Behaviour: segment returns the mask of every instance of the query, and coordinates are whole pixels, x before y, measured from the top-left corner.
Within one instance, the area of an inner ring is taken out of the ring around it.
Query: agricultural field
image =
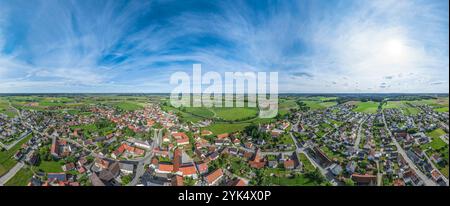
[[[410,102],[414,105],[421,105],[426,104],[432,107],[433,107],[434,110],[438,112],[448,112],[449,110],[449,97],[438,97],[440,98],[432,99],[427,99],[412,101]]]
[[[16,110],[15,110],[9,106],[9,102],[6,100],[0,99],[0,113],[2,113],[8,116],[9,117],[15,117],[17,114]]]
[[[388,101],[383,105],[383,109],[388,109],[393,108],[402,110],[403,113],[407,115],[416,115],[419,113],[419,109],[415,107],[414,106],[411,102],[407,101]]]
[[[367,102],[355,102],[356,108],[354,110],[355,112],[359,112],[373,114],[377,112],[379,104],[378,102],[369,101]]]
[[[245,119],[254,118],[258,115],[258,111],[257,108],[251,108],[245,107],[247,108],[212,108],[212,111],[217,115],[215,116],[219,118],[228,121],[242,120]]]
[[[329,107],[333,106],[337,104],[336,102],[330,102],[314,101],[302,101],[309,107],[310,107],[311,110],[318,110],[325,109]]]
[[[137,103],[131,102],[127,102],[129,101],[125,102],[116,103],[115,106],[120,109],[126,111],[133,111],[143,109],[143,106]]]
[[[217,135],[217,134],[230,133],[238,131],[241,131],[246,127],[252,124],[248,122],[243,122],[245,123],[216,123],[209,126],[204,129],[208,130]]]

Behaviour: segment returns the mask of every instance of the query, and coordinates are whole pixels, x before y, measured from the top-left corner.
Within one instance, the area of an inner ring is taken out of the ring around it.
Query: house
[[[434,181],[437,182],[441,179],[442,179],[442,175],[441,174],[437,169],[433,169],[431,172],[431,176]]]
[[[202,130],[201,135],[202,136],[208,136],[213,134],[211,131],[207,130]]]
[[[100,179],[96,173],[92,173],[90,177],[89,177],[92,184],[92,186],[105,186],[105,185],[101,179]]]
[[[182,186],[184,185],[183,178],[182,176],[176,175],[172,177],[171,183],[173,183],[170,185],[175,186]]]
[[[54,180],[61,181],[66,181],[67,179],[67,175],[64,173],[48,173],[47,175],[47,179],[50,181]]]
[[[291,170],[295,168],[295,161],[291,159],[287,159],[289,160],[285,160],[283,164],[284,164],[284,168],[288,170]]]
[[[357,165],[355,161],[350,161],[352,162],[347,163],[346,168],[347,173],[352,174],[353,174],[355,170]]]
[[[237,178],[233,180],[232,180],[227,183],[227,186],[247,186],[247,183],[243,180],[241,178]]]
[[[223,176],[223,172],[222,169],[218,169],[205,176],[204,180],[205,180],[208,186],[216,185],[220,180]]]
[[[217,135],[217,139],[222,140],[229,137],[229,134],[227,133],[223,133],[225,134],[221,134]]]
[[[134,145],[139,148],[146,149],[148,150],[151,149],[151,146],[149,142],[147,141],[143,141],[135,140]]]
[[[33,151],[30,152],[26,155],[25,162],[31,165],[36,165],[39,159],[39,156],[37,152]]]
[[[337,176],[341,174],[343,170],[341,166],[338,164],[333,164],[335,165],[331,166],[330,170],[333,175]]]
[[[75,169],[75,164],[73,163],[69,163],[62,166],[63,171],[69,171]]]
[[[134,170],[134,165],[132,164],[123,163],[119,163],[120,171],[125,175],[133,174]]]
[[[377,181],[377,177],[376,175],[364,174],[365,175],[359,174],[353,174],[352,173],[351,178],[357,185],[361,185],[372,186],[376,185]]]
[[[205,162],[198,164],[196,164],[197,170],[199,173],[200,174],[202,175],[207,173],[208,171],[208,167],[207,163],[203,163]]]
[[[155,171],[155,172],[160,173],[166,174],[167,173],[172,173],[174,169],[173,164],[167,164],[159,163],[158,167]]]
[[[183,176],[184,177],[191,177],[195,179],[197,178],[197,171],[195,166],[193,165],[186,165],[179,167],[177,174],[179,174]]]
[[[124,143],[116,149],[111,155],[112,157],[116,159],[122,155],[122,154],[126,153],[137,156],[141,156],[145,154],[145,151],[141,149],[134,147],[131,146],[127,144]]]
[[[177,133],[172,133],[172,136],[176,141],[178,145],[184,145],[189,144],[189,138],[185,133],[181,132],[175,132]]]
[[[266,164],[266,160],[261,156],[260,151],[259,149],[258,149],[255,154],[253,158],[253,160],[249,161],[250,167],[254,168],[259,169],[263,168]]]
[[[109,182],[110,181],[118,176],[120,172],[120,169],[119,162],[113,162],[108,168],[108,169],[100,171],[99,176],[99,177],[101,180]]]

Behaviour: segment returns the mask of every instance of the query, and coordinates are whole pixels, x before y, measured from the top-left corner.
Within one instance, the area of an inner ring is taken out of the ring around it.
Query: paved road
[[[20,162],[19,162],[5,174],[0,178],[0,186],[2,186],[6,183],[13,177],[14,177],[17,172],[24,166],[24,163]]]
[[[355,150],[359,148],[359,146],[361,139],[361,134],[362,126],[364,123],[368,118],[363,118],[360,122],[358,128],[357,137],[354,144],[354,148]]]
[[[392,139],[396,147],[399,154],[403,156],[403,157],[410,167],[410,168],[414,170],[417,175],[423,180],[425,185],[428,186],[437,186],[437,184],[423,173],[417,167],[411,159],[409,158],[404,150],[393,135],[390,130],[387,126],[387,123],[385,119],[384,111],[382,111],[383,122],[385,126],[386,131],[388,132]]]
[[[147,164],[150,164],[152,157],[154,156],[153,152],[153,148],[159,147],[161,145],[162,139],[162,130],[158,130],[160,131],[155,131],[153,141],[150,150],[142,159],[137,160],[133,160],[131,161],[137,163],[136,171],[132,181],[126,186],[134,186],[138,184],[140,180],[140,179],[145,172],[145,168],[143,167]]]
[[[377,170],[377,186],[382,186],[382,173],[380,173],[379,161],[374,161],[376,162]]]
[[[304,147],[300,145],[300,144],[294,136],[291,128],[291,130],[289,133],[295,144],[297,154],[301,154],[300,153],[304,154],[313,165],[316,169],[317,167],[321,173],[332,185],[336,186],[339,184],[335,179],[333,175],[327,170],[328,169],[321,166],[321,165],[317,163],[315,159],[313,158],[306,152]],[[293,128],[297,128],[299,123],[299,119],[292,127]]]

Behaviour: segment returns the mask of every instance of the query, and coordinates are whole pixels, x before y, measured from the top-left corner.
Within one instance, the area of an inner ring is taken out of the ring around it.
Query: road
[[[137,160],[133,160],[131,161],[137,163],[136,171],[132,181],[126,186],[134,186],[138,184],[140,180],[140,179],[145,172],[145,168],[143,167],[147,164],[150,164],[151,160],[154,155],[153,154],[153,149],[160,146],[162,141],[162,130],[158,130],[160,131],[155,131],[153,141],[150,150],[142,159]]]
[[[301,154],[300,153],[304,154],[313,165],[316,168],[318,168],[322,175],[334,186],[340,185],[339,184],[335,179],[333,175],[327,170],[328,169],[321,166],[321,165],[316,162],[316,160],[309,155],[308,152],[305,151],[305,147],[304,147],[301,145],[300,144],[294,136],[292,132],[293,132],[293,128],[297,128],[300,120],[298,119],[296,123],[290,128],[292,128],[290,132],[289,133],[291,137],[295,144],[297,154]],[[291,152],[290,152],[291,154],[293,153]]]
[[[382,116],[386,131],[388,132],[392,139],[396,147],[399,154],[403,156],[403,157],[410,167],[412,169],[413,169],[416,174],[423,180],[425,185],[428,186],[437,186],[437,184],[423,173],[423,172],[419,170],[412,160],[409,158],[404,150],[393,135],[389,128],[387,127],[387,123],[385,119],[384,111],[382,111]]]
[[[20,162],[19,162],[5,174],[0,178],[0,186],[2,186],[8,182],[11,178],[15,176],[15,175],[24,165],[24,163]]]
[[[382,186],[382,173],[380,173],[379,161],[374,161],[376,162],[377,170],[377,186]]]
[[[354,148],[356,151],[359,147],[359,146],[361,139],[361,134],[362,126],[364,123],[368,118],[363,118],[360,122],[358,128],[357,137],[354,144]]]

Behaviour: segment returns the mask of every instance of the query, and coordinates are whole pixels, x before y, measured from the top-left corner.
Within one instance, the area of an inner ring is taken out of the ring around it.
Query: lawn
[[[307,100],[309,101],[301,101],[303,102],[312,110],[318,110],[325,109],[329,107],[333,106],[337,104],[336,102],[329,102],[315,101],[311,101]]]
[[[217,134],[230,133],[238,131],[242,131],[245,127],[249,126],[252,123],[233,123],[235,124],[229,123],[215,123],[205,128],[205,129],[210,131],[217,135]]]
[[[185,108],[184,108],[187,113],[189,113],[206,118],[212,118],[216,115],[211,111],[210,112],[209,108],[201,107],[187,107]]]
[[[354,110],[355,112],[359,112],[373,114],[377,112],[379,104],[378,102],[369,101],[367,102],[357,102],[356,105],[357,106]]]
[[[0,113],[2,113],[8,116],[9,117],[14,117],[18,114],[17,113],[14,109],[10,107],[8,102],[5,100],[0,100]]]
[[[32,136],[32,134],[29,135],[29,136],[23,139],[15,145],[10,149],[6,151],[1,151],[0,154],[0,176],[1,176],[11,169],[16,163],[15,159],[13,159],[14,154],[21,148],[21,145],[28,141]]]
[[[426,134],[429,136],[433,138],[439,138],[441,136],[446,134],[446,133],[443,129],[440,128],[436,129]]]
[[[438,107],[440,108],[435,108],[434,111],[439,112],[449,112],[449,107]]]
[[[305,154],[301,153],[299,153],[298,157],[301,162],[302,162],[304,170],[307,171],[314,171],[315,167],[313,165],[310,161]]]
[[[6,182],[5,186],[27,186],[29,182],[33,175],[32,171],[28,168],[22,168],[17,172],[15,176],[11,178],[8,182]]]
[[[306,177],[304,177],[306,176],[302,174],[294,177],[280,177],[274,176],[268,177],[269,181],[272,185],[287,186],[315,186],[319,185],[318,183]]]
[[[62,162],[50,161],[41,161],[39,165],[38,164],[37,169],[41,170],[48,173],[56,173],[63,172],[62,167]]]
[[[240,108],[235,107],[231,108],[212,108],[212,111],[217,115],[215,116],[224,120],[228,120],[232,121],[235,120],[239,120],[251,118],[256,117],[258,114],[258,112],[257,108]]]

